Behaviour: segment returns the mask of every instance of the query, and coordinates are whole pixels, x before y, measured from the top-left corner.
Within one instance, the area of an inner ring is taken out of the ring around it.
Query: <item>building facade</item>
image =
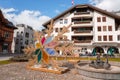
[[[0,11],[0,53],[11,53],[11,48],[13,37],[14,29],[17,29],[11,22],[4,18],[4,17],[1,10]]]
[[[75,52],[80,54],[91,53],[95,55],[97,54],[95,53],[107,53],[109,54],[120,53],[120,16],[113,14],[104,10],[98,8],[91,5],[85,4],[86,5],[82,4],[84,5],[76,5],[67,10],[54,18],[53,17],[54,23],[54,31],[53,33],[55,37],[60,30],[61,32],[62,27],[65,26],[69,26],[67,25],[72,24],[70,28],[69,29],[70,32],[65,34],[68,38],[69,40],[74,42],[76,48]],[[42,25],[47,28],[47,25],[50,24],[50,21],[47,22]]]
[[[12,45],[12,52],[15,53],[23,53],[23,50],[26,46],[31,44],[32,46],[34,43],[34,39],[33,35],[34,31],[33,28],[27,25],[23,24],[17,24],[16,26],[18,29],[14,31],[14,39]]]

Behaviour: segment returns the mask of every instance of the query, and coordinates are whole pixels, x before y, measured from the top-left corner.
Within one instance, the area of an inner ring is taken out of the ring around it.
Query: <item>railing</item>
[[[83,30],[79,31],[75,30],[74,33],[91,33],[92,30]]]
[[[74,24],[86,24],[92,22],[90,21],[75,21]]]
[[[91,43],[92,40],[75,40],[74,43]]]
[[[79,15],[86,14],[90,14],[90,12],[77,12],[73,14],[75,15]]]

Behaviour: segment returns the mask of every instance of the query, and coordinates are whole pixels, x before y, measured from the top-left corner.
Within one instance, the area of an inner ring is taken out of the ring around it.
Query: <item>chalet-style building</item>
[[[78,48],[74,51],[77,53],[90,53],[94,54],[99,53],[104,53],[109,54],[120,53],[120,16],[116,15],[101,9],[88,4],[84,4],[82,5],[76,5],[65,11],[59,15],[53,18],[54,22],[54,33],[53,31],[54,36],[56,36],[58,32],[62,29],[63,26],[69,26],[67,25],[72,24],[70,28],[69,29],[70,32],[65,34],[68,38],[69,40],[74,42],[75,46]],[[49,21],[43,24],[43,26],[47,28],[47,25],[50,24],[50,19]]]
[[[0,53],[11,53],[11,46],[13,38],[14,29],[18,29],[11,23],[13,22],[11,22],[4,18],[4,17],[1,10],[0,11]]]

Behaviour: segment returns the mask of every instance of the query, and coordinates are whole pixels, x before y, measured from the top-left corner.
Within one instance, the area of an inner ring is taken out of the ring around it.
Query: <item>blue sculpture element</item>
[[[53,49],[49,48],[45,48],[45,50],[46,50],[48,54],[53,55],[55,54],[55,51]]]

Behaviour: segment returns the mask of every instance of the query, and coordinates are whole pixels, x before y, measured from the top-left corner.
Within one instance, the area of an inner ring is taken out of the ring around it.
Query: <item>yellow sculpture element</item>
[[[52,19],[50,25],[48,25],[48,29],[45,30],[46,34],[47,32],[47,37],[46,38],[50,37],[53,31],[53,21]]]
[[[41,48],[41,44],[40,43],[36,43],[36,48]]]
[[[57,36],[55,36],[54,41],[59,41],[60,39],[61,37],[62,39],[64,35],[62,35],[66,33],[70,31],[68,30],[71,25],[72,24],[68,25],[67,27],[64,26],[60,32],[59,31]]]

